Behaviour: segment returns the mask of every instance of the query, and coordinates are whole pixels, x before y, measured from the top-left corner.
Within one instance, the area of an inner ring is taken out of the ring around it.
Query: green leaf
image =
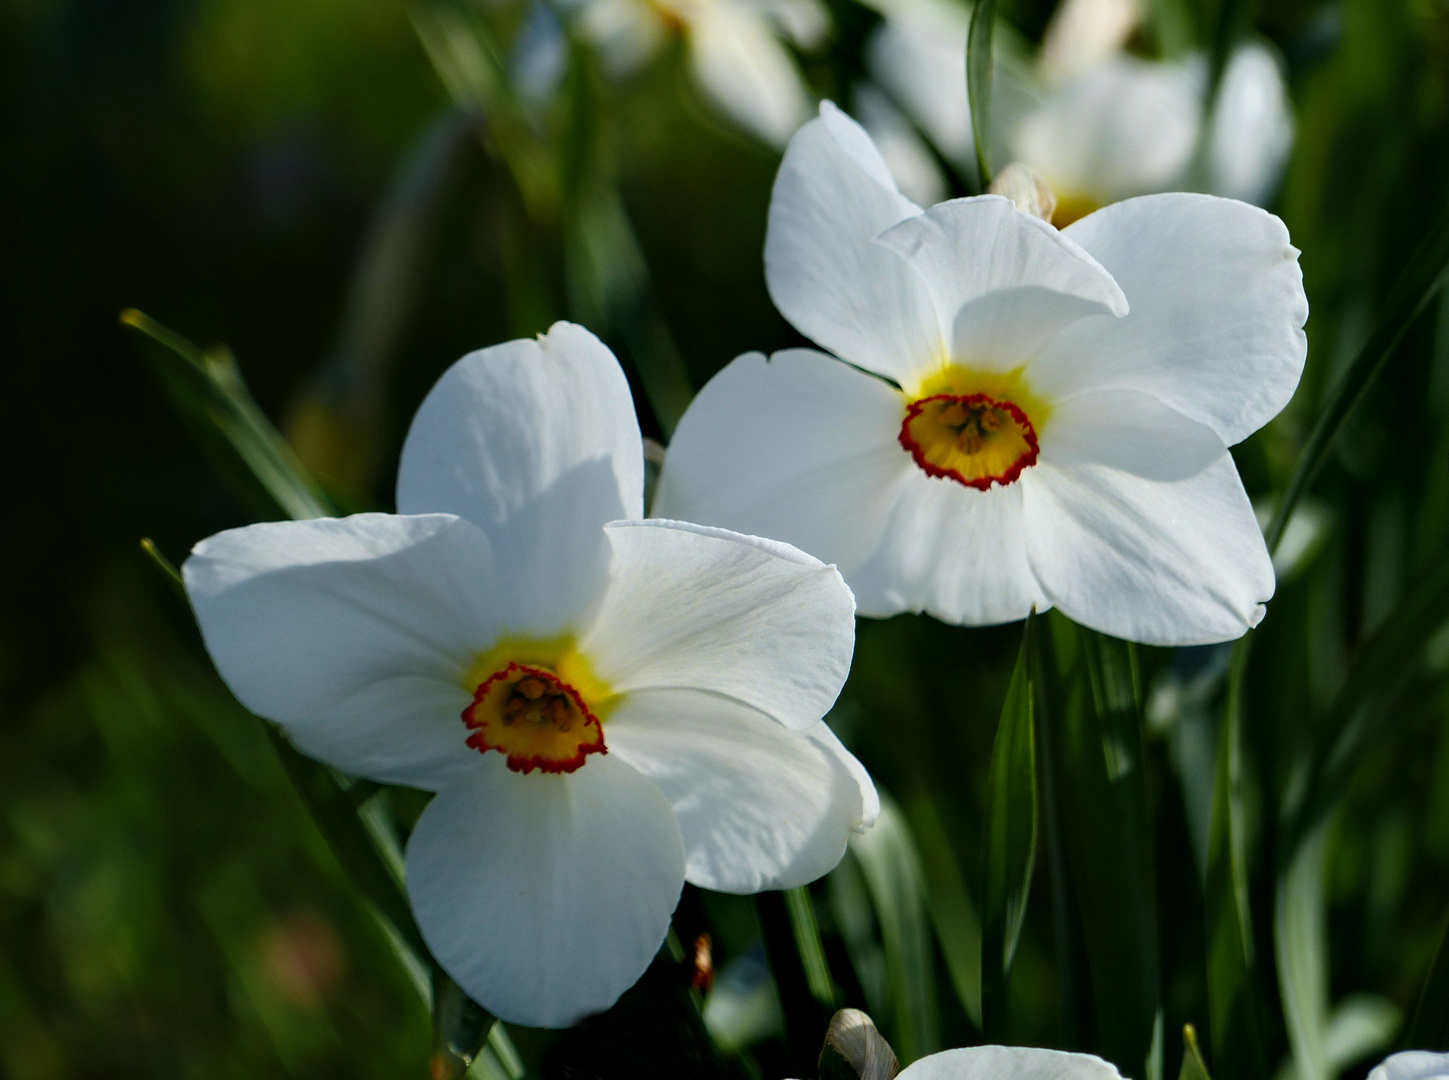
[[[1198,1043],[1195,1029],[1192,1024],[1186,1024],[1183,1030],[1184,1053],[1179,1074],[1179,1080],[1211,1080],[1210,1074],[1203,1060]]]
[[[813,990],[807,964],[797,937],[796,922],[787,894],[780,891],[766,891],[755,895],[755,904],[771,972],[774,978],[784,1018],[786,1039],[792,1066],[801,1072],[813,1066],[832,1010],[830,1003],[819,1000]]]
[[[1333,441],[1420,313],[1425,309],[1449,273],[1449,207],[1445,208],[1427,230],[1424,237],[1392,286],[1366,340],[1331,391],[1300,455],[1284,495],[1277,505],[1266,535],[1270,551],[1277,548],[1292,511],[1327,458]]]
[[[935,992],[936,981],[920,857],[903,813],[889,796],[882,792],[882,811],[874,827],[850,838],[850,849],[863,873],[881,934],[891,1006],[888,1030],[903,1063],[908,1063],[939,1049]]]
[[[955,851],[933,800],[921,792],[909,802],[909,815],[912,828],[920,849],[929,912],[951,981],[967,1017],[979,1030],[982,1026],[981,992],[982,931],[980,917],[970,894]]]
[[[786,891],[784,895],[797,950],[800,956],[811,995],[823,1006],[832,1009],[838,1004],[838,995],[831,976],[820,933],[813,900],[808,887],[798,887]]]
[[[1419,998],[1413,1021],[1407,1034],[1405,1042],[1406,1048],[1436,1051],[1449,1051],[1449,925],[1446,925]]]
[[[1226,710],[1219,736],[1214,783],[1205,902],[1208,950],[1208,996],[1215,1062],[1222,1074],[1248,1080],[1263,1080],[1267,1075],[1256,986],[1256,964],[1247,879],[1247,827],[1241,737],[1243,685],[1251,633],[1236,644],[1230,669]]]
[[[205,351],[133,308],[122,312],[121,323],[142,333],[147,344],[145,355],[156,378],[204,447],[223,458],[218,464],[255,501],[259,498],[288,518],[303,519],[328,516],[333,510],[325,494],[306,472],[299,459],[253,401],[228,350],[221,346]]]
[[[1301,846],[1277,882],[1274,915],[1274,943],[1280,992],[1296,1080],[1328,1080],[1331,1071],[1326,1051],[1329,1010],[1326,875],[1329,830],[1326,824],[1319,826]]]
[[[1161,1075],[1160,1044],[1155,1038],[1160,1012],[1158,923],[1151,823],[1141,732],[1141,712],[1135,651],[1130,644],[1078,627],[1074,668],[1068,675],[1060,735],[1062,767],[1054,772],[1062,808],[1063,831],[1079,909],[1104,1055],[1132,1077]]]
[[[984,192],[989,186],[993,176],[990,158],[992,130],[993,66],[993,41],[996,16],[996,0],[978,0],[972,12],[969,28],[966,55],[966,84],[978,170],[980,187]]]
[[[1014,956],[1029,899],[1038,841],[1038,813],[1032,667],[1034,616],[1029,616],[1024,625],[1022,643],[1003,706],[988,773],[987,815],[983,847],[984,859],[983,943],[982,952],[982,1005],[984,1028],[988,1038],[1005,1038],[1006,992]]]

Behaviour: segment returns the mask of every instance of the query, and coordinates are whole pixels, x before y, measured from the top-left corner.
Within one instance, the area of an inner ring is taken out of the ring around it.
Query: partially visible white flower
[[[516,341],[468,355],[443,376],[417,412],[404,447],[396,495],[400,513],[252,525],[198,543],[182,573],[208,649],[225,682],[248,708],[281,724],[299,749],[350,774],[436,791],[406,845],[408,891],[422,934],[442,966],[481,1004],[506,1020],[537,1026],[564,1026],[609,1005],[641,975],[662,941],[684,880],[732,893],[797,886],[824,874],[842,857],[849,832],[870,822],[879,808],[869,778],[820,720],[846,679],[853,642],[853,600],[834,569],[784,544],[676,522],[633,520],[642,516],[643,450],[626,379],[608,348],[579,326],[559,322],[541,339]]]
[[[1405,1051],[1389,1056],[1369,1073],[1367,1080],[1449,1080],[1449,1054],[1424,1051]]]
[[[1280,58],[1268,43],[1251,40],[1237,47],[1228,64],[1208,132],[1202,132],[1208,61],[1202,54],[1153,62],[1129,55],[1120,48],[1141,14],[1134,0],[1068,0],[1049,27],[1033,74],[1012,49],[998,50],[993,109],[993,159],[999,163],[1018,160],[1039,171],[1059,196],[1058,224],[1066,224],[1100,206],[1136,195],[1171,190],[1199,190],[1258,203],[1271,197],[1292,146],[1293,120]],[[947,158],[965,172],[975,170],[963,52],[970,7],[947,0],[867,0],[887,17],[868,44],[867,61],[872,77],[884,86]]]
[[[828,102],[787,148],[771,199],[765,253],[767,284],[775,304],[796,328],[835,355],[804,349],[736,358],[699,393],[675,431],[660,480],[655,512],[781,538],[839,566],[866,616],[925,611],[951,623],[978,625],[1010,621],[1053,605],[1081,624],[1123,638],[1161,645],[1199,644],[1236,638],[1259,621],[1275,588],[1271,561],[1228,448],[1268,422],[1291,398],[1305,361],[1307,304],[1297,257],[1281,220],[1245,203],[1192,193],[1146,196],[1113,204],[1061,231],[996,195],[950,200],[924,211],[901,194],[866,132]]]
[[[790,136],[811,114],[813,100],[784,41],[806,50],[819,46],[829,29],[829,17],[820,0],[584,0],[578,15],[580,28],[598,45],[609,68],[618,76],[628,75],[653,56],[671,32],[680,32],[687,42],[692,74],[705,93],[739,125],[770,145],[782,148]]]
[[[943,1051],[919,1059],[896,1074],[896,1080],[1122,1080],[1121,1073],[1108,1062],[1093,1055],[1062,1051],[1012,1046],[980,1046]]]

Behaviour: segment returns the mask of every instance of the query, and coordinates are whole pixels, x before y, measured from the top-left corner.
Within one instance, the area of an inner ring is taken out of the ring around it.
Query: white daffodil
[[[201,541],[185,564],[184,579],[208,649],[227,684],[250,710],[281,723],[299,749],[348,773],[436,791],[407,843],[407,884],[420,929],[438,960],[468,993],[503,1019],[559,1027],[608,1006],[640,976],[663,939],[683,881],[736,893],[800,885],[828,871],[842,857],[848,832],[870,821],[878,807],[869,779],[821,721],[847,675],[853,643],[853,602],[837,571],[783,544],[675,522],[627,520],[642,515],[643,454],[628,385],[611,352],[581,327],[559,322],[541,339],[517,341],[471,354],[447,371],[418,410],[404,447],[396,495],[400,513],[252,525]]]
[[[783,147],[792,133],[811,116],[813,100],[784,41],[806,50],[816,48],[827,34],[830,20],[820,0],[584,0],[578,19],[583,30],[600,48],[606,63],[616,75],[627,75],[653,56],[671,32],[681,33],[686,40],[692,74],[706,95],[739,125],[773,147]]]
[[[897,1074],[895,1080],[1123,1080],[1118,1070],[1108,1062],[1093,1055],[1062,1051],[1022,1047],[989,1045],[943,1051],[920,1058]]]
[[[1292,396],[1304,362],[1306,306],[1296,254],[1281,220],[1244,203],[1191,193],[1147,196],[1108,206],[1061,232],[996,195],[947,201],[924,211],[901,195],[866,132],[828,102],[787,148],[771,201],[765,252],[767,284],[777,306],[796,328],[835,354],[799,349],[738,357],[702,390],[678,426],[661,477],[656,512],[779,538],[839,565],[864,615],[923,610],[955,624],[997,624],[1055,604],[1079,623],[1121,637],[1160,645],[1234,639],[1258,622],[1275,585],[1267,550],[1228,449],[1271,419]]]
[[[1424,1051],[1405,1051],[1389,1056],[1369,1073],[1367,1080],[1449,1080],[1449,1054]]]
[[[1155,62],[1128,55],[1120,47],[1142,16],[1136,0],[1066,0],[1049,26],[1033,73],[1012,48],[998,49],[993,109],[994,161],[1021,161],[1038,171],[1059,195],[1057,224],[1064,225],[1098,207],[1136,195],[1171,190],[1198,190],[1259,203],[1272,196],[1292,145],[1293,123],[1280,58],[1268,44],[1252,40],[1237,47],[1229,61],[1207,132],[1203,133],[1203,107],[1208,71],[1203,54]],[[974,155],[963,56],[970,7],[950,0],[868,0],[887,16],[867,46],[868,70],[954,165],[974,174]]]

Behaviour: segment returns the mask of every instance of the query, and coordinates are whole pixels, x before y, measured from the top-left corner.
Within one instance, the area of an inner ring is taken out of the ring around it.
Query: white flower
[[[1404,1051],[1388,1057],[1369,1073],[1367,1080],[1449,1080],[1449,1054],[1424,1051]]]
[[[1060,197],[1057,224],[1066,224],[1100,206],[1136,195],[1177,189],[1198,190],[1259,203],[1272,196],[1293,142],[1293,120],[1279,56],[1268,44],[1252,40],[1237,47],[1228,64],[1208,132],[1202,130],[1208,61],[1201,53],[1174,60],[1147,61],[1119,50],[1141,13],[1131,0],[1071,0],[1061,6],[1047,32],[1035,74],[1016,58],[1009,39],[997,52],[993,101],[994,159],[999,166],[1016,159],[1039,171]],[[974,173],[974,155],[963,55],[970,7],[947,0],[870,0],[887,15],[867,46],[867,63],[873,78],[889,91],[950,162],[967,173]],[[1199,140],[1207,142],[1199,161]]]
[[[878,807],[869,779],[821,721],[846,677],[853,644],[853,600],[835,570],[783,544],[675,522],[618,521],[642,515],[642,450],[628,386],[612,354],[585,329],[559,322],[541,339],[516,341],[469,355],[446,372],[420,408],[404,446],[397,491],[398,513],[252,525],[202,541],[183,567],[187,589],[217,669],[244,705],[282,724],[299,749],[348,773],[437,791],[406,845],[408,891],[421,929],[435,956],[468,993],[504,1020],[559,1027],[609,1005],[643,972],[664,937],[683,881],[733,893],[800,885],[828,871],[841,858],[849,831],[871,821]]]
[[[895,1080],[1123,1080],[1118,1070],[1108,1062],[1093,1055],[1062,1051],[1022,1047],[989,1045],[943,1051],[919,1059],[898,1073]]]
[[[867,616],[924,610],[954,624],[997,624],[1055,604],[1076,621],[1112,635],[1157,644],[1203,643],[1237,637],[1260,619],[1275,584],[1268,553],[1227,447],[1264,425],[1290,399],[1304,364],[1306,306],[1296,254],[1279,219],[1240,202],[1189,194],[1147,196],[1109,206],[1061,232],[994,195],[949,201],[923,211],[900,194],[866,133],[829,103],[790,143],[774,187],[766,243],[766,277],[774,302],[794,326],[840,358],[805,349],[739,357],[703,388],[676,430],[660,482],[657,512],[780,538],[839,565]]]
[[[782,38],[805,50],[817,47],[829,28],[828,14],[818,0],[585,0],[579,17],[582,30],[599,45],[607,64],[618,75],[626,75],[656,53],[670,31],[679,30],[687,40],[692,74],[706,94],[736,123],[770,145],[780,148],[813,111],[811,96]]]

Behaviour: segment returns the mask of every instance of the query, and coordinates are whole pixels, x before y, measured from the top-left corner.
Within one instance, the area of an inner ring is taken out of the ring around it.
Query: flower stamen
[[[526,774],[536,769],[549,773],[570,773],[582,766],[589,753],[607,753],[600,721],[577,690],[551,670],[541,666],[510,661],[481,682],[474,692],[474,700],[461,716],[473,733],[467,739],[468,744],[483,753],[494,749],[507,755],[509,769]]]
[[[899,436],[900,443],[929,476],[952,479],[964,485],[984,491],[995,485],[1007,485],[1018,479],[1024,469],[1035,463],[1040,450],[1035,429],[1025,412],[1013,402],[981,393],[965,394],[935,394],[909,403]]]

